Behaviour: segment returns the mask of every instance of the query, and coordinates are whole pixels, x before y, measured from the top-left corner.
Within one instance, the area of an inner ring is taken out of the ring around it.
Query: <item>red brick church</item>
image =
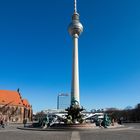
[[[0,90],[0,120],[3,119],[4,121],[11,122],[23,122],[24,119],[27,119],[27,121],[32,121],[32,113],[33,115],[32,107],[28,101],[27,99],[23,99],[19,91],[20,90],[14,91],[4,90]]]

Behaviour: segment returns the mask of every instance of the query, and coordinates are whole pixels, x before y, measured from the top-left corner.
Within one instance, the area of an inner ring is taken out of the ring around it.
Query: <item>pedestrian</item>
[[[5,128],[4,123],[4,121],[2,119],[0,122],[2,128]]]
[[[100,118],[99,120],[99,127],[102,128],[102,124],[101,126],[102,123],[102,120]]]
[[[23,121],[24,127],[26,127],[27,119],[24,119]]]

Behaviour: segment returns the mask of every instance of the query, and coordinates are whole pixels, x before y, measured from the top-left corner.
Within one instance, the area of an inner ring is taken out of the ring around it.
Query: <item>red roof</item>
[[[30,107],[30,105],[28,101],[26,99],[22,100],[22,98],[19,92],[15,91],[4,90],[0,90],[0,104],[4,104],[3,105],[7,104],[11,105],[20,106]]]

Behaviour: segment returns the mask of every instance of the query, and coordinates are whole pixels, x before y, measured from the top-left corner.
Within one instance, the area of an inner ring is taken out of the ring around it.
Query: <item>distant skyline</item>
[[[35,112],[45,109],[57,107],[57,95],[60,93],[70,93],[71,89],[72,54],[72,50],[73,46],[71,38],[67,30],[68,26],[71,21],[71,17],[73,13],[73,0],[52,0],[54,1],[46,0],[12,0],[14,1],[7,0],[3,1],[0,1],[0,90],[16,90],[19,88],[23,98],[27,98],[32,105]],[[138,103],[140,103],[140,17],[140,0],[119,0],[115,1],[109,0],[78,0],[78,11],[80,15],[80,20],[84,27],[84,31],[79,40],[79,60],[80,82],[80,104],[88,110],[93,109],[113,107],[120,108],[124,108],[127,106],[134,106]]]

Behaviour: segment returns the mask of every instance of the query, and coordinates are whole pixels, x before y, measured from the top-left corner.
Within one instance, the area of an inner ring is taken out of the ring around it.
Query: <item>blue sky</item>
[[[34,112],[48,108],[56,108],[56,98],[59,93],[70,93],[71,87],[72,46],[72,41],[67,31],[67,27],[71,21],[71,16],[73,13],[73,0],[22,0],[4,0],[0,0],[0,89],[11,90],[15,90],[19,87],[23,97],[27,98],[33,106]],[[111,107],[124,108],[129,105],[134,106],[140,102],[140,7],[140,1],[138,0],[87,0],[86,1],[78,0],[78,11],[80,14],[80,19],[84,27],[84,31],[79,40],[79,57],[80,79],[80,89],[81,105],[85,107],[86,109]]]

